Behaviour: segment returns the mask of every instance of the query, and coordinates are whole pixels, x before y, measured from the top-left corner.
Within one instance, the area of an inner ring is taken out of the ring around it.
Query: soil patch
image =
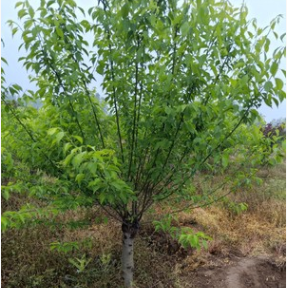
[[[226,265],[222,265],[213,267],[201,267],[185,276],[186,287],[201,288],[244,288],[281,288],[286,287],[286,263],[282,261],[282,263],[273,261],[264,257],[244,257],[232,256]]]

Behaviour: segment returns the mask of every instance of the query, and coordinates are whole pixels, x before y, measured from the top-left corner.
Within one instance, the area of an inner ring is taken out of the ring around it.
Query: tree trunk
[[[123,237],[122,258],[122,269],[125,287],[129,288],[133,286],[133,282],[134,262],[133,255],[134,241],[134,237],[136,236],[138,229],[138,225],[132,224],[128,225],[123,223],[122,227]]]

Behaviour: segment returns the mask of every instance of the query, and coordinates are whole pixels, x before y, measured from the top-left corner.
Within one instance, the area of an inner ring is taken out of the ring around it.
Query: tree
[[[22,96],[23,101],[41,100],[43,105],[39,110],[29,107],[25,109],[11,106],[5,95],[9,89],[21,94],[21,89],[15,85],[2,91],[2,100],[9,119],[6,127],[16,123],[18,136],[6,142],[22,161],[28,162],[31,167],[40,169],[61,179],[72,193],[66,192],[64,200],[60,193],[52,198],[77,205],[101,205],[110,215],[122,222],[123,242],[122,262],[126,287],[131,287],[133,280],[133,244],[143,215],[153,204],[166,199],[186,199],[190,201],[189,207],[210,199],[202,196],[198,199],[188,188],[197,172],[205,169],[214,170],[230,168],[229,156],[240,146],[244,145],[244,136],[238,132],[241,126],[247,123],[251,124],[258,116],[257,108],[264,102],[269,105],[276,104],[284,100],[283,82],[277,75],[279,64],[285,52],[284,47],[277,48],[269,59],[268,54],[270,42],[268,36],[271,32],[278,38],[274,29],[279,18],[274,19],[265,29],[257,27],[256,20],[246,21],[247,7],[235,8],[227,1],[185,1],[181,4],[174,0],[144,1],[99,0],[98,5],[87,10],[91,20],[78,20],[79,13],[86,14],[73,0],[42,1],[37,11],[26,1],[17,3],[19,19],[25,19],[21,34],[27,55],[19,59],[27,69],[34,73],[31,79],[37,85],[37,91],[28,91]],[[95,96],[95,82],[99,75],[103,76],[102,86],[106,103],[100,103]],[[234,178],[228,177],[235,187],[242,185],[246,178],[239,165]],[[20,30],[20,26],[13,21],[9,21],[13,35]],[[85,38],[88,32],[94,36],[92,46]],[[205,240],[205,235],[199,234],[194,239]],[[256,150],[253,144],[252,153]]]

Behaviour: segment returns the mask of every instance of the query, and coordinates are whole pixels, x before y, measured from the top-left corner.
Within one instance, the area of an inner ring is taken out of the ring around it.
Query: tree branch
[[[122,163],[126,162],[124,160],[123,146],[121,132],[119,120],[118,104],[117,103],[118,101],[116,96],[116,92],[114,84],[112,86],[113,91],[114,107],[116,115],[116,118],[117,130],[121,152]],[[113,84],[115,80],[113,61],[111,57],[112,57],[112,50],[110,42],[110,36],[111,38],[110,31],[110,30],[105,29],[105,31],[107,34],[107,36],[109,44],[108,44],[110,56],[109,57],[110,66],[112,78]],[[104,8],[105,13],[108,6],[108,5],[107,1],[103,0],[98,0],[103,4]]]
[[[137,116],[137,110],[136,112],[137,107],[137,103],[138,85],[138,62],[136,59],[135,64],[135,79],[134,98],[134,102],[133,121],[132,140],[131,146],[130,157],[128,172],[127,178],[129,181],[130,176],[133,158],[134,151],[135,145],[136,124]],[[139,40],[139,36],[137,36],[137,50],[135,51],[138,51],[140,43]],[[137,55],[136,56],[137,58]]]

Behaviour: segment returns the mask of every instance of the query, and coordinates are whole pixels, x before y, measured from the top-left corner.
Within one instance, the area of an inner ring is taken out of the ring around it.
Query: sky
[[[16,83],[23,87],[24,91],[29,89],[34,90],[35,86],[29,82],[28,76],[26,70],[23,68],[21,63],[18,63],[18,59],[24,51],[19,53],[18,48],[21,43],[20,34],[16,34],[12,39],[11,31],[6,22],[11,19],[17,21],[17,11],[14,7],[19,0],[9,0],[11,1],[4,0],[1,4],[1,37],[5,43],[5,47],[1,47],[1,56],[5,58],[10,65],[5,67],[6,79],[7,85]],[[284,18],[277,27],[276,31],[280,35],[286,32],[286,0],[245,0],[246,5],[249,11],[248,19],[256,18],[259,26],[264,27],[268,25],[272,19],[276,17],[278,14],[282,14]],[[273,119],[286,118],[286,100],[277,108],[275,106],[271,108],[263,104],[259,109],[260,114],[264,116],[267,123],[273,120]],[[87,0],[76,0],[78,5],[86,9],[91,7],[91,1]],[[283,44],[271,39],[270,51],[271,49]],[[235,6],[240,6],[242,2],[241,0],[228,0]],[[40,0],[30,0],[30,4],[36,3],[37,6]],[[286,69],[286,61],[283,61],[280,68]],[[98,86],[99,93],[102,89]],[[285,78],[283,83],[286,83]]]

